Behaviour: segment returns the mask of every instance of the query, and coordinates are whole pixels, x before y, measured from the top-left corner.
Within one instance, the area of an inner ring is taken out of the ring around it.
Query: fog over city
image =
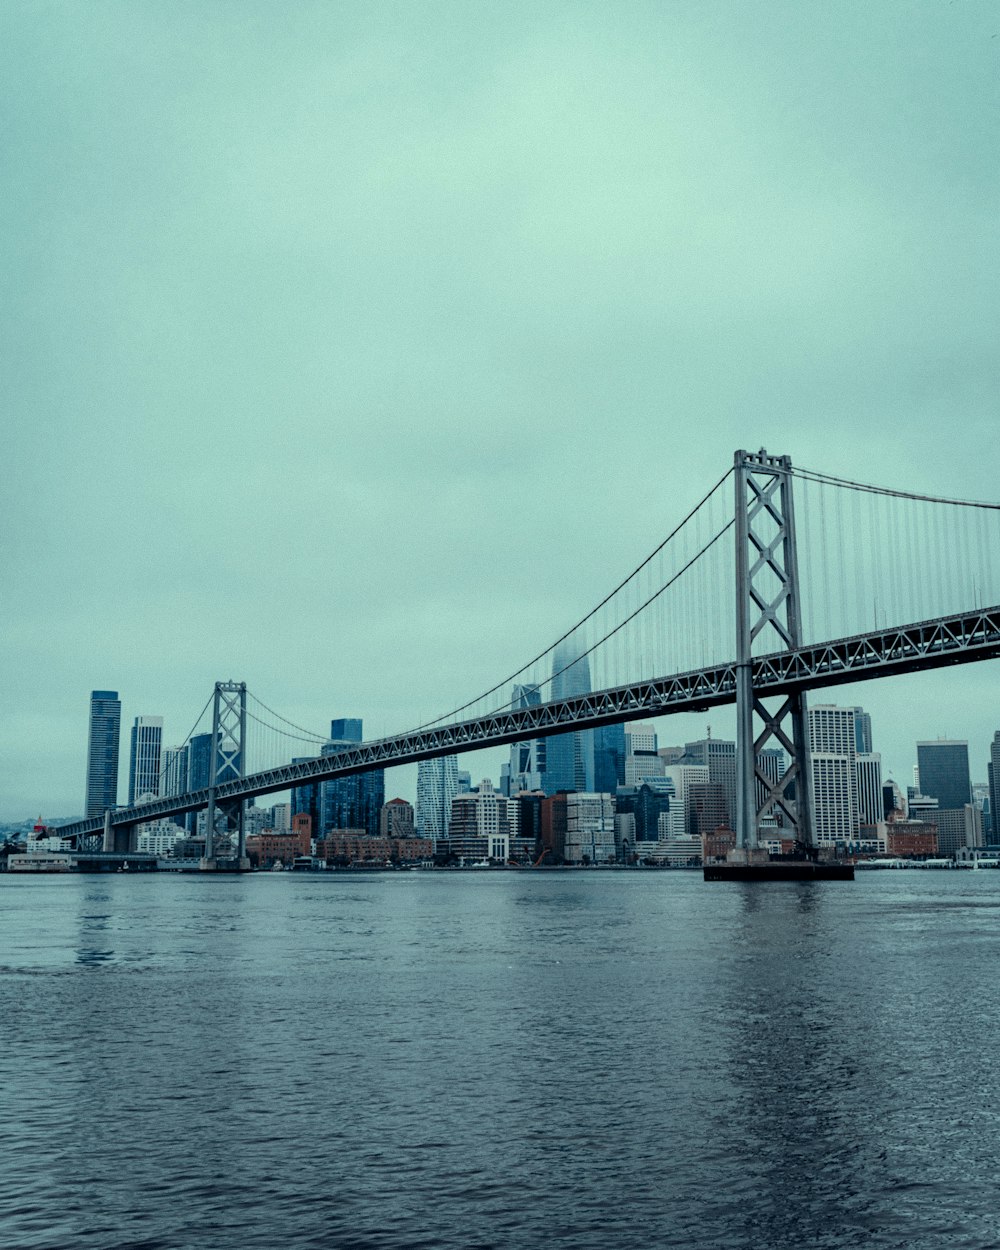
[[[240,679],[291,721],[324,735],[332,717],[363,717],[366,738],[401,731],[462,704],[556,640],[650,551],[732,463],[734,449],[764,447],[812,470],[934,495],[997,501],[997,6],[985,3],[597,3],[139,4],[10,4],[0,12],[5,292],[0,348],[6,454],[2,504],[0,819],[82,813],[90,691],[121,693],[124,780],[128,729],[136,715],[163,716],[165,742],[181,742],[218,679]],[[885,773],[907,787],[919,739],[968,739],[973,781],[985,780],[989,742],[1000,725],[996,661],[825,691],[819,701],[866,708]],[[733,712],[658,720],[660,744],[734,734]],[[497,780],[507,747],[462,757],[461,768]],[[387,774],[386,795],[414,799],[415,765]]]

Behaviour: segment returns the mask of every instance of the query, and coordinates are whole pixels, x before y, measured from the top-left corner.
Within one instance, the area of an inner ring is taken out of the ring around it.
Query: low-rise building
[[[247,855],[257,867],[267,869],[278,863],[285,867],[290,866],[296,857],[311,855],[311,839],[307,828],[291,832],[280,832],[273,829],[267,829],[260,833],[248,836],[246,840]]]

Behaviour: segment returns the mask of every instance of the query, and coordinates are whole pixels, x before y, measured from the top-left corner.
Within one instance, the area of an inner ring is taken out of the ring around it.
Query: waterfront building
[[[964,740],[942,740],[918,742],[917,749],[920,790],[923,794],[937,798],[941,809],[958,810],[971,802],[971,782],[968,753],[968,742]]]
[[[185,831],[183,827],[169,819],[141,823],[136,829],[136,849],[139,853],[155,855],[160,858],[174,857],[177,841],[185,838]]]
[[[563,790],[592,791],[594,780],[594,730],[577,730],[548,737],[546,741],[546,771],[543,778],[543,787],[546,793],[551,795]],[[591,689],[589,659],[573,639],[566,639],[554,648],[550,699],[555,700],[569,698],[589,693]]]
[[[117,806],[121,704],[116,691],[96,690],[91,692],[89,720],[85,813],[87,818],[101,816],[106,809]]]
[[[291,824],[291,803],[281,803],[273,806],[271,810],[271,819],[270,826],[274,831],[279,833],[289,831]]]
[[[148,717],[136,717],[131,732],[129,783],[128,801],[130,806],[143,796],[158,796],[160,792],[160,774],[163,721],[162,717]]]
[[[433,854],[432,844],[427,840],[415,838],[393,838],[367,835],[362,829],[330,830],[325,838],[318,840],[316,848],[316,856],[330,864],[343,865],[357,864],[374,866],[401,863],[420,863],[429,861]]]
[[[495,790],[490,780],[484,779],[476,789],[467,794],[457,794],[452,801],[447,840],[450,854],[460,860],[476,862],[486,859],[505,861],[509,858],[511,839],[517,837],[518,803]]]
[[[937,824],[903,819],[886,820],[887,852],[890,856],[905,857],[933,857],[939,853]]]
[[[446,842],[452,801],[459,792],[459,776],[457,755],[447,755],[435,759],[420,761],[418,765],[416,791],[415,832],[417,837],[430,840],[435,847]]]
[[[380,837],[410,839],[414,837],[414,807],[408,802],[400,798],[394,798],[383,805],[379,817],[379,833]]]
[[[333,778],[319,783],[319,836],[324,836],[330,829],[363,828],[369,836],[378,836],[381,809],[384,803],[384,769],[378,769],[343,777]],[[361,719],[352,718],[331,721],[331,732],[348,733],[350,737],[332,738],[321,749],[321,756],[333,755],[355,746],[363,740]]]
[[[522,792],[513,798],[517,808],[517,832],[511,835],[510,856],[520,862],[534,862],[541,850],[541,806],[545,796],[541,789],[534,791]]]
[[[290,794],[290,819],[293,826],[295,818],[300,815],[308,815],[310,819],[312,830],[320,830],[320,783],[312,782],[293,787]],[[317,757],[293,757],[291,763],[296,764],[310,762]]]
[[[983,843],[981,811],[969,802],[959,809],[951,809],[939,808],[934,816],[938,831],[938,850],[941,855],[952,855],[961,849],[982,847]]]
[[[577,791],[566,794],[566,825],[563,855],[567,863],[588,863],[593,864],[614,862],[616,858],[614,814],[614,803],[610,794],[591,792]]]
[[[300,827],[296,832],[288,831],[278,832],[273,829],[263,830],[247,836],[246,843],[247,854],[254,866],[264,869],[272,869],[277,862],[288,868],[296,858],[311,855],[311,839],[309,829]]]

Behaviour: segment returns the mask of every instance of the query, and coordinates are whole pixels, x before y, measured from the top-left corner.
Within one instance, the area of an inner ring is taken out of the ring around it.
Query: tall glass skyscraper
[[[91,692],[85,810],[87,818],[101,816],[106,808],[117,805],[121,705],[117,691],[98,690]]]
[[[319,784],[319,827],[315,836],[324,836],[328,831],[340,829],[362,829],[372,837],[379,834],[379,815],[384,802],[384,770],[378,769],[363,773],[325,781]],[[353,717],[331,720],[331,740],[322,747],[321,755],[330,755],[363,742],[362,720]]]
[[[939,810],[959,810],[971,802],[971,782],[968,755],[968,742],[956,740],[917,742],[918,767],[921,794],[939,799]]]
[[[594,730],[579,730],[546,738],[546,771],[542,782],[546,794],[554,794],[561,790],[572,791],[592,791],[594,787]],[[591,689],[589,662],[574,639],[566,639],[555,648],[553,655],[553,671],[550,699],[557,700],[589,693]]]
[[[523,791],[541,790],[543,776],[546,770],[546,738],[534,738],[513,743],[511,747],[508,788],[511,796]],[[541,705],[542,697],[539,687],[533,684],[522,685],[513,685],[510,704],[512,711]]]

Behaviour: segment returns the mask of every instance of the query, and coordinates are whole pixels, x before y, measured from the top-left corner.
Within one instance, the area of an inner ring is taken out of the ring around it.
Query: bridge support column
[[[244,776],[246,729],[246,683],[216,682],[213,709],[212,752],[209,777],[209,798],[206,816],[206,837],[205,854],[200,865],[203,870],[247,871],[250,867],[245,848],[244,803],[243,799],[229,800],[218,795],[219,788]]]
[[[779,837],[792,837],[801,849],[814,854],[814,842],[806,696],[800,689],[781,700],[762,701],[753,688],[753,656],[798,648],[802,642],[799,587],[790,458],[769,456],[763,449],[758,453],[735,453],[737,656],[737,811],[736,815],[737,857],[747,862],[757,857],[762,819],[773,816],[780,822]],[[766,752],[780,748],[787,762],[782,770],[766,767]]]

